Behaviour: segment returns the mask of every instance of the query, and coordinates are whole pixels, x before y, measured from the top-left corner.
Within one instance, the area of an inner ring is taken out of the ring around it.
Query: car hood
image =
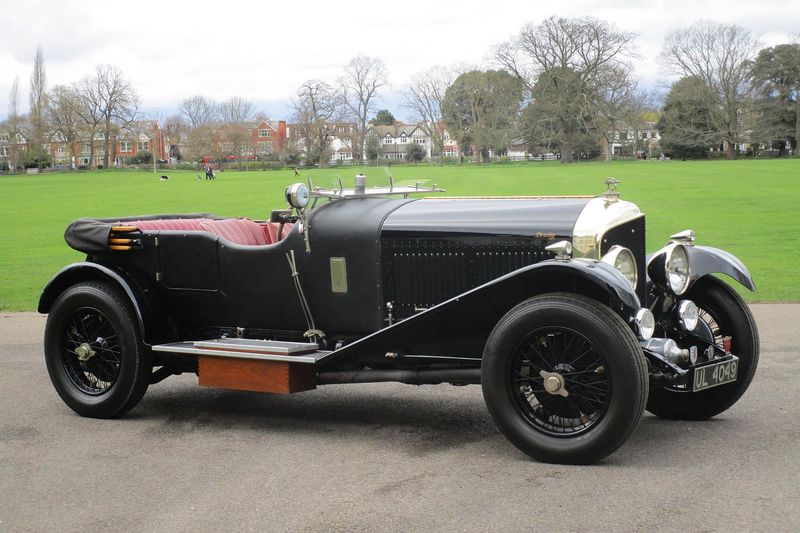
[[[571,238],[577,219],[593,197],[541,197],[519,198],[440,198],[422,199],[406,203],[389,214],[383,222],[383,232],[397,232],[418,234],[462,234],[485,235],[542,236]]]

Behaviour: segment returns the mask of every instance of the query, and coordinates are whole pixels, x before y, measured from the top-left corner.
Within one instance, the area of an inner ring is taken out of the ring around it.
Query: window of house
[[[90,153],[91,149],[91,147],[89,143],[82,143],[81,146],[81,152],[82,154],[86,154]]]
[[[137,146],[137,150],[140,151],[148,151],[149,149],[149,141],[138,141]]]
[[[266,137],[270,137],[271,135],[271,130],[267,129],[259,129],[258,132],[258,137],[264,138]]]
[[[120,141],[119,146],[120,153],[121,152],[131,152],[132,150],[132,142],[130,141]]]
[[[408,141],[407,137],[405,133],[402,133],[400,137],[400,143],[407,143]]]
[[[7,157],[9,154],[9,147],[7,146],[0,146],[0,157]]]
[[[96,132],[94,136],[94,139],[97,140],[104,140],[105,138],[105,136],[103,132]]]
[[[257,144],[258,148],[258,152],[264,154],[268,154],[272,152],[272,146],[270,142],[266,141],[259,141]]]
[[[61,144],[57,147],[57,153],[60,154],[64,154],[66,151],[65,145]]]
[[[393,144],[394,140],[392,136],[390,134],[386,134],[385,138],[384,136],[383,144]]]

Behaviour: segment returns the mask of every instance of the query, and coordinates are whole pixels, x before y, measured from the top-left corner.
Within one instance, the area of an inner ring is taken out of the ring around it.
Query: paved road
[[[152,387],[140,405],[122,420],[102,421],[79,418],[62,403],[50,385],[43,363],[41,340],[44,318],[34,314],[0,314],[0,530],[23,531],[390,530],[489,531],[799,531],[800,522],[800,305],[753,305],[762,335],[762,362],[752,387],[738,404],[715,420],[695,423],[666,421],[647,415],[627,445],[597,466],[575,467],[539,464],[527,458],[497,433],[484,406],[479,387],[413,386],[394,384],[331,386],[289,397],[198,388],[194,376],[175,377]]]

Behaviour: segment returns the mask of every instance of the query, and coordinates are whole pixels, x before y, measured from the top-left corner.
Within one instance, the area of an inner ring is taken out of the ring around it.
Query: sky
[[[112,64],[122,70],[139,92],[145,111],[163,118],[174,113],[181,99],[197,94],[220,100],[236,95],[253,101],[257,109],[276,119],[291,119],[292,99],[303,81],[319,78],[333,84],[350,58],[361,54],[385,60],[391,84],[383,90],[381,106],[389,108],[398,119],[410,118],[410,111],[402,105],[401,90],[412,74],[439,65],[472,64],[486,66],[493,46],[510,38],[527,22],[539,22],[552,15],[574,17],[589,15],[612,22],[619,29],[636,33],[637,56],[633,61],[641,87],[661,88],[675,77],[657,60],[666,34],[702,18],[746,27],[766,46],[800,40],[800,0],[571,0],[567,2],[511,1],[406,2],[368,1],[324,2],[262,0],[257,2],[231,0],[204,3],[175,0],[139,0],[132,2],[85,0],[6,0],[0,11],[0,121],[7,115],[9,94],[15,76],[19,76],[21,112],[27,111],[29,82],[36,46],[43,47],[48,85],[69,84],[93,72],[97,64]]]

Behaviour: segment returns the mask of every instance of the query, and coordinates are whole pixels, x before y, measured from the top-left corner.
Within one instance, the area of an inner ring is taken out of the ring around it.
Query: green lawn
[[[603,178],[611,176],[621,179],[622,198],[637,203],[647,214],[648,252],[661,246],[670,234],[690,227],[698,233],[698,243],[720,247],[738,256],[748,266],[760,290],[754,294],[745,291],[749,301],[800,301],[799,265],[800,251],[800,159],[788,160],[742,161],[581,163],[567,166],[554,163],[526,163],[486,166],[403,166],[390,169],[396,181],[432,180],[447,189],[447,195],[517,195],[594,194],[604,191]],[[82,255],[67,248],[62,235],[68,222],[84,216],[101,217],[159,213],[208,211],[227,216],[267,217],[270,209],[283,206],[282,193],[285,185],[298,180],[288,171],[221,172],[217,181],[196,181],[194,172],[169,171],[170,181],[162,183],[151,171],[116,171],[50,174],[31,176],[0,176],[0,310],[35,310],[40,291],[49,278],[66,263],[82,260]],[[309,174],[316,185],[331,185],[340,176],[349,187],[357,170],[363,170],[373,184],[387,181],[383,168],[347,168],[312,170]]]

